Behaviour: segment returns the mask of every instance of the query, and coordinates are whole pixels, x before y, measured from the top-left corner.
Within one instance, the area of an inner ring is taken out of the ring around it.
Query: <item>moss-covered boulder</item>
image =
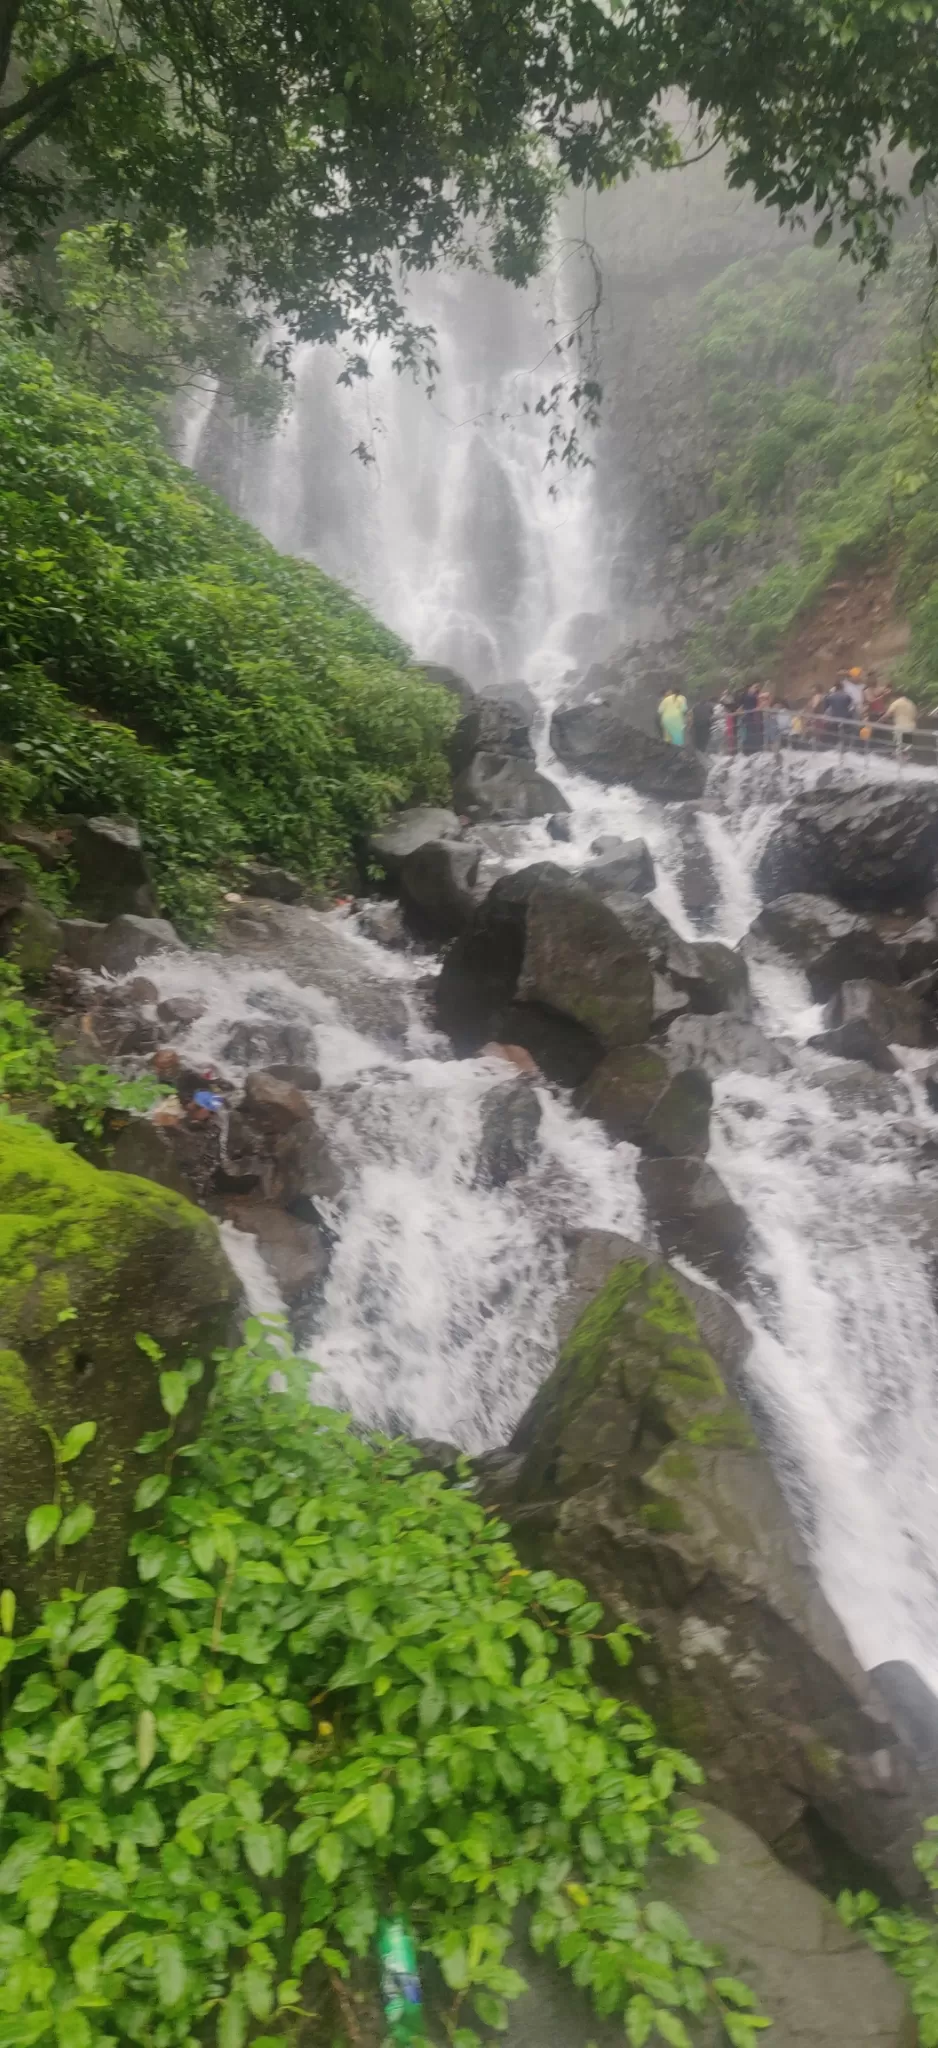
[[[61,1439],[76,1422],[96,1421],[97,1438],[66,1471],[78,1494],[96,1508],[96,1526],[79,1553],[86,1586],[120,1574],[132,1494],[150,1466],[133,1451],[143,1433],[164,1425],[156,1366],[134,1341],[142,1331],[165,1352],[164,1370],[193,1355],[209,1362],[214,1348],[231,1337],[239,1288],[212,1221],[175,1193],[129,1176],[98,1171],[39,1129],[14,1119],[0,1119],[0,1581],[24,1593],[44,1592],[58,1580],[51,1549],[28,1561],[24,1535],[25,1518],[34,1506],[52,1498],[54,1471],[49,1430]],[[190,1434],[204,1405],[210,1378],[208,1370],[177,1425]]]
[[[749,1419],[702,1342],[691,1296],[672,1269],[642,1254],[621,1259],[572,1328],[558,1362],[519,1427],[501,1475],[495,1466],[490,1487],[529,1563],[543,1563],[583,1580],[611,1617],[635,1619],[649,1633],[625,1679],[672,1738],[706,1764],[712,1794],[806,1875],[830,1879],[859,1863],[882,1870],[906,1894],[919,1887],[910,1854],[923,1816],[935,1809],[938,1786],[925,1780],[860,1668],[817,1583],[809,1555]]]

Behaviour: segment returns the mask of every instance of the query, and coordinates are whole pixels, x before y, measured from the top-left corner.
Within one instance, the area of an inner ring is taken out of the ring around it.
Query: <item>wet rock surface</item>
[[[811,1047],[840,1059],[862,1061],[881,1074],[892,1074],[898,1072],[899,1064],[888,1043],[872,1026],[867,1019],[857,1018],[845,1024],[814,1035],[807,1041]]]
[[[377,831],[371,834],[368,841],[368,854],[392,880],[398,876],[403,860],[429,841],[456,838],[460,830],[459,820],[452,810],[423,806],[399,812]]]
[[[400,866],[399,885],[403,907],[409,925],[418,937],[439,941],[454,937],[470,923],[477,906],[475,890],[482,848],[464,842],[443,840],[427,842],[404,859]]]
[[[472,819],[499,821],[526,820],[542,816],[562,814],[568,807],[566,799],[556,785],[538,771],[532,761],[513,753],[477,753],[470,763],[454,780],[454,800],[460,812]]]
[[[720,1074],[737,1071],[769,1077],[784,1073],[793,1064],[788,1055],[756,1025],[732,1016],[681,1016],[670,1025],[662,1042],[662,1048],[671,1070],[677,1072],[689,1067],[699,1068],[715,1080]]]
[[[405,1044],[410,1024],[407,1004],[400,988],[369,971],[367,958],[352,932],[337,918],[296,906],[257,903],[250,919],[231,913],[220,927],[217,944],[225,954],[237,954],[265,968],[280,968],[302,988],[315,988],[335,1003],[337,1011],[355,1027],[393,1049]]]
[[[706,784],[707,762],[690,747],[674,747],[630,722],[616,701],[606,698],[596,702],[570,705],[555,712],[550,729],[551,744],[559,759],[567,766],[606,784],[627,783],[641,793],[667,803],[702,796]]]
[[[680,1256],[736,1295],[746,1291],[746,1269],[750,1230],[746,1218],[713,1168],[700,1158],[662,1155],[644,1158],[638,1167],[638,1182],[666,1257]]]
[[[814,789],[789,803],[758,864],[757,883],[765,900],[795,891],[819,891],[857,909],[875,910],[920,901],[933,885],[938,861],[938,788],[912,783],[901,786],[871,784],[850,789]]]
[[[485,1099],[482,1111],[482,1127],[477,1173],[480,1184],[499,1188],[525,1175],[538,1145],[542,1115],[540,1103],[529,1081],[519,1079],[497,1086]]]
[[[656,887],[654,863],[643,839],[629,842],[618,842],[612,847],[605,847],[600,854],[600,841],[592,849],[600,856],[581,870],[580,879],[602,897],[614,897],[620,894],[633,895],[646,895]]]
[[[825,1008],[823,1022],[827,1029],[863,1024],[888,1044],[897,1044],[913,1048],[921,1048],[934,1042],[934,1033],[928,1013],[921,1000],[907,990],[888,986],[874,980],[847,980]]]
[[[68,852],[78,877],[74,895],[75,908],[89,918],[107,922],[125,913],[147,919],[159,916],[159,901],[135,822],[104,817],[69,817],[63,820],[70,833]]]

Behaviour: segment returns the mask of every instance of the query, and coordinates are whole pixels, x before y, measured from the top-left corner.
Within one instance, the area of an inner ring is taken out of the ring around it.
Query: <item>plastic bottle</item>
[[[379,1922],[377,1945],[381,1969],[382,1994],[386,2021],[386,2041],[394,2045],[421,2042],[425,2039],[423,2004],[414,1942],[406,1922],[398,1917],[389,1917]]]

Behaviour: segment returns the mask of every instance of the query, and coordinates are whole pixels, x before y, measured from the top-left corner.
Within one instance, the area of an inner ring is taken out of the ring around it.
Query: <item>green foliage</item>
[[[169,1091],[146,1076],[131,1080],[123,1079],[101,1066],[90,1064],[65,1077],[59,1073],[56,1048],[23,998],[19,974],[9,963],[0,961],[0,1112],[26,1097],[39,1098],[50,1106],[57,1135],[69,1139],[101,1139],[110,1115],[143,1114]]]
[[[847,1927],[858,1927],[876,1951],[885,1957],[897,1974],[908,1984],[910,2004],[918,2022],[920,2048],[938,2048],[938,1907],[926,1918],[903,1907],[884,1909],[872,1891],[844,1892],[838,1898],[838,1909]],[[925,1821],[926,1834],[915,1850],[915,1861],[933,1893],[938,1891],[938,1817]]]
[[[18,867],[25,873],[36,896],[55,914],[63,915],[67,913],[70,896],[75,880],[75,871],[67,861],[53,871],[45,870],[36,855],[19,845],[3,843],[0,837],[0,858]]]
[[[174,1423],[198,1368],[160,1377],[167,1425],[139,1447],[164,1451],[164,1469],[139,1487],[140,1526],[130,1542],[139,1584],[82,1594],[63,1555],[59,1591],[34,1627],[17,1635],[7,1602],[0,1816],[0,2041],[13,2048],[53,2039],[67,2048],[138,2042],[159,2048],[301,2039],[327,1993],[370,1949],[381,1912],[403,1912],[452,1993],[451,2039],[478,2048],[474,2021],[501,2029],[524,1980],[504,1961],[518,1904],[532,1905],[531,1938],[587,1989],[600,2014],[622,2013],[630,2042],[688,2043],[685,2019],[717,2012],[730,2043],[748,2042],[767,2022],[673,1909],[646,1896],[643,1871],[651,1851],[713,1859],[692,1811],[671,1804],[674,1785],[701,1777],[697,1765],[657,1742],[649,1716],[600,1692],[589,1673],[602,1612],[577,1582],[522,1570],[503,1525],[399,1443],[359,1435],[347,1418],[309,1403],[308,1368],[253,1323],[243,1349],[221,1355],[207,1423],[200,1440],[174,1455]],[[59,1491],[31,1520],[33,1542],[67,1544]],[[626,1662],[630,1629],[607,1638]]]
[[[394,804],[413,796],[443,796],[449,784],[439,746],[455,715],[452,699],[426,685],[395,638],[314,567],[280,556],[162,451],[152,422],[126,403],[103,400],[60,376],[46,359],[0,332],[0,527],[6,553],[0,605],[0,737],[32,774],[47,805],[129,812],[139,818],[167,911],[192,932],[211,920],[213,867],[240,848],[297,866],[313,881],[323,881],[343,862],[362,833]]]
[[[700,297],[701,323],[692,352],[712,427],[715,495],[721,509],[694,527],[686,544],[695,551],[718,544],[717,570],[736,578],[752,562],[752,582],[733,601],[721,626],[700,628],[691,647],[694,684],[764,675],[767,657],[838,575],[865,564],[896,564],[900,595],[912,603],[928,591],[938,566],[938,412],[922,381],[921,344],[923,246],[916,240],[906,249],[895,279],[858,304],[850,278],[830,255],[812,249],[732,267]],[[933,618],[913,613],[913,649],[909,680],[926,696],[938,688]],[[848,380],[841,371],[845,351],[868,362]]]

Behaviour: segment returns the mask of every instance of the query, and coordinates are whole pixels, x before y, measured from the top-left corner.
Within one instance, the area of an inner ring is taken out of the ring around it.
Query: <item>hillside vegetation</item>
[[[139,818],[168,912],[192,931],[208,923],[216,888],[213,870],[242,851],[290,863],[314,883],[333,876],[366,828],[396,802],[444,793],[448,781],[439,746],[452,720],[452,703],[406,664],[407,650],[339,587],[310,565],[281,556],[164,452],[152,421],[124,399],[101,397],[76,384],[7,328],[0,328],[0,539],[5,563],[0,603],[0,739],[16,769],[16,795],[42,810],[128,812]]]
[[[710,434],[713,512],[694,526],[685,545],[723,579],[751,566],[751,577],[718,626],[702,627],[692,642],[691,669],[694,686],[707,687],[727,676],[764,676],[785,636],[837,576],[866,564],[890,565],[896,572],[897,601],[909,614],[912,637],[905,678],[926,699],[938,696],[935,628],[938,623],[938,403],[928,383],[922,346],[927,272],[917,243],[902,252],[889,279],[858,303],[855,277],[828,252],[811,248],[734,265],[701,295],[699,326],[689,352]]]

